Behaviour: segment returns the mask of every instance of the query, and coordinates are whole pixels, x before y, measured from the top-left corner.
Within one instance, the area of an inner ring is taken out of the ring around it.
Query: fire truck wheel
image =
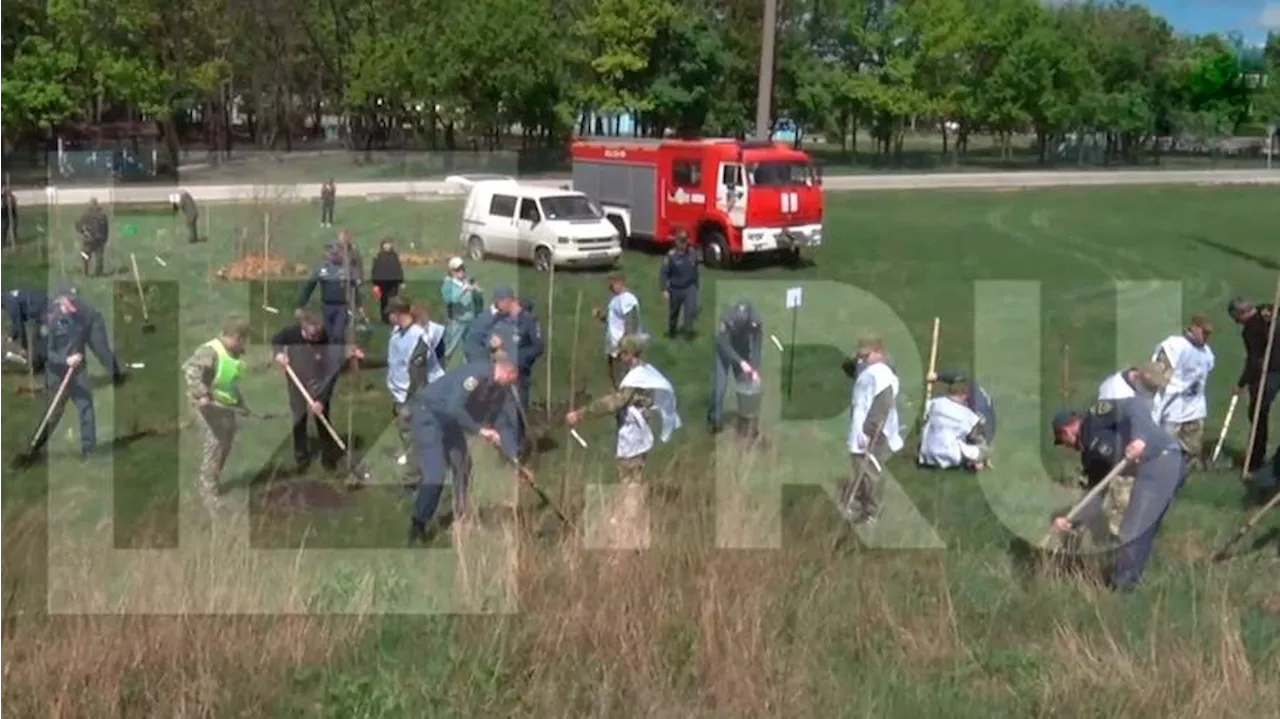
[[[719,229],[713,228],[705,231],[701,239],[704,257],[704,264],[713,268],[723,267],[730,262],[730,258],[727,240]]]
[[[801,250],[798,248],[790,248],[783,251],[783,262],[790,267],[796,267],[800,265],[801,261]]]
[[[480,261],[484,259],[485,255],[485,249],[483,240],[477,236],[471,236],[468,241],[468,253],[470,258],[474,261]]]
[[[535,250],[534,259],[534,265],[536,270],[540,272],[546,272],[550,270],[552,262],[552,255],[550,250],[545,247],[539,247]]]

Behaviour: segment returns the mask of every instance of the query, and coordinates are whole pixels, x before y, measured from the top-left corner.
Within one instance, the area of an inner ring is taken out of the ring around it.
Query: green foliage
[[[13,0],[4,31],[4,127],[17,135],[47,131],[73,121],[125,116],[180,122],[185,110],[219,107],[229,89],[252,120],[254,135],[301,129],[303,118],[321,113],[347,116],[355,133],[371,143],[375,135],[400,138],[406,128],[435,136],[440,129],[493,138],[518,130],[554,145],[590,114],[632,114],[641,134],[734,134],[749,130],[754,113],[763,16],[759,4],[712,0],[477,0],[463,4],[432,0],[285,0],[264,5],[201,0],[179,6],[154,0],[53,0],[45,4]],[[1264,49],[1249,49],[1238,36],[1177,37],[1165,21],[1142,5],[1098,2],[1046,3],[1034,0],[792,0],[779,5],[772,117],[795,121],[803,131],[847,138],[854,126],[870,129],[884,151],[899,148],[907,128],[957,122],[962,138],[973,132],[1034,133],[1043,149],[1053,139],[1076,133],[1107,133],[1117,154],[1131,158],[1157,134],[1222,135],[1240,123],[1275,116],[1280,44],[1273,35]]]

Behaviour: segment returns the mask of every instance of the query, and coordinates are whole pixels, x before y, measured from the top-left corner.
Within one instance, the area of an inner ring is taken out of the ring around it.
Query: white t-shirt
[[[969,441],[969,436],[981,421],[980,417],[967,406],[949,397],[931,399],[927,407],[925,423],[918,456],[919,464],[946,469],[962,465],[964,461],[977,459],[979,453],[977,445]]]
[[[862,430],[875,397],[888,388],[892,393],[892,405],[882,429],[882,434],[890,451],[897,452],[903,447],[903,441],[899,433],[899,420],[896,404],[900,386],[899,380],[886,363],[879,362],[864,368],[858,375],[855,381],[851,397],[851,422],[847,440],[848,451],[854,455],[865,455],[870,440]]]
[[[638,310],[639,302],[635,295],[628,290],[624,290],[609,300],[606,312],[606,352],[611,357],[616,357],[618,353],[619,342],[626,333],[626,315],[633,310]]]
[[[1098,401],[1113,401],[1130,398],[1137,396],[1136,392],[1123,375],[1124,369],[1107,377],[1101,384],[1098,391]]]
[[[1214,354],[1208,346],[1197,347],[1183,335],[1173,335],[1159,344],[1152,355],[1154,362],[1163,350],[1172,367],[1169,384],[1154,398],[1153,419],[1158,423],[1181,423],[1204,419],[1207,415],[1207,401],[1204,388],[1215,363]]]
[[[669,380],[650,364],[640,364],[630,370],[620,383],[620,387],[630,387],[648,390],[652,393],[653,408],[660,416],[662,423],[660,438],[664,444],[668,441],[672,433],[682,425],[678,413],[674,389]],[[654,445],[654,435],[649,425],[646,413],[632,404],[626,408],[622,426],[618,429],[616,456],[621,460],[646,454]]]

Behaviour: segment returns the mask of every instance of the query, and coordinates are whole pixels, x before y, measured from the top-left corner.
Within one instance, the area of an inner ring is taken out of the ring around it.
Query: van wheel
[[[615,228],[618,234],[620,247],[626,249],[632,245],[626,233],[625,226],[621,219],[616,215],[609,215],[608,219]]]
[[[730,260],[727,240],[719,229],[713,228],[704,232],[700,240],[703,249],[704,263],[707,267],[718,268],[726,266]]]
[[[534,258],[534,265],[536,270],[540,272],[547,272],[551,269],[552,263],[552,253],[547,247],[539,247],[535,249]]]
[[[482,261],[485,257],[485,249],[483,240],[479,237],[474,235],[468,239],[468,254],[471,260],[476,261]]]

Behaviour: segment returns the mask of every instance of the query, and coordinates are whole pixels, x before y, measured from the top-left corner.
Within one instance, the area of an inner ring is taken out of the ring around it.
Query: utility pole
[[[759,139],[765,140],[769,139],[771,128],[771,105],[774,75],[775,41],[777,21],[777,0],[764,0],[764,10],[756,114],[756,132]]]

